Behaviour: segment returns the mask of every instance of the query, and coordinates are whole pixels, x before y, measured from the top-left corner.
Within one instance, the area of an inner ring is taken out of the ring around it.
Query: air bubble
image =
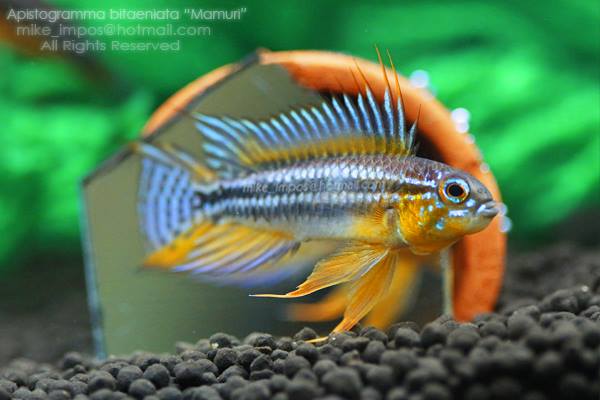
[[[424,70],[415,70],[415,71],[411,73],[409,79],[412,85],[418,88],[426,88],[429,86],[430,82],[430,78],[428,72]]]
[[[469,128],[469,123],[467,122],[455,122],[455,126],[458,132],[460,133],[464,133],[468,132]]]
[[[501,215],[506,215],[508,211],[508,208],[506,204],[501,202],[497,204],[497,207],[499,211],[500,216]]]
[[[451,112],[451,116],[454,121],[457,122],[469,122],[470,118],[470,112],[465,108],[460,107],[455,109]]]
[[[456,128],[460,133],[464,133],[468,132],[469,128],[470,113],[467,109],[463,108],[457,108],[451,112],[451,117],[454,123]]]
[[[504,215],[501,218],[500,230],[502,233],[506,233],[510,231],[511,230],[513,225],[512,220],[508,217]]]

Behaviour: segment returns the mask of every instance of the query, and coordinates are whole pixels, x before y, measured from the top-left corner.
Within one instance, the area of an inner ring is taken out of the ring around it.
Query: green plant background
[[[550,0],[544,2],[522,1],[485,2],[479,1],[438,2],[428,1],[324,1],[320,2],[292,1],[277,3],[271,1],[221,2],[191,1],[125,1],[51,0],[53,6],[66,9],[151,8],[184,7],[233,9],[243,6],[248,9],[241,21],[207,22],[213,31],[210,37],[182,38],[180,52],[104,52],[88,55],[105,72],[100,74],[70,57],[41,57],[26,54],[13,45],[0,42],[0,233],[0,273],[39,255],[80,255],[78,181],[101,161],[136,136],[151,112],[168,96],[193,79],[221,65],[236,61],[260,46],[274,50],[319,49],[344,52],[375,60],[373,44],[391,50],[402,75],[421,68],[428,72],[437,97],[450,108],[465,107],[471,112],[471,130],[498,180],[515,226],[511,234],[514,244],[535,243],[559,238],[547,234],[567,217],[581,211],[599,207],[600,151],[599,37],[600,3],[593,1]],[[119,21],[123,24],[136,24],[140,21]]]

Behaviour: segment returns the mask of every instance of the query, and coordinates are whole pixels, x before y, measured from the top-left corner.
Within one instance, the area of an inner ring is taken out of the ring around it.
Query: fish
[[[309,242],[332,241],[340,245],[318,261],[304,282],[286,294],[255,294],[254,297],[299,298],[336,285],[345,285],[348,298],[342,320],[332,332],[349,331],[387,295],[394,278],[408,279],[414,272],[399,271],[408,253],[419,256],[443,253],[464,236],[483,230],[498,213],[500,206],[481,182],[467,173],[440,162],[417,156],[418,117],[411,125],[406,122],[398,75],[391,81],[379,57],[386,84],[383,102],[378,102],[360,69],[356,82],[363,87],[356,95],[330,93],[318,103],[295,107],[264,119],[236,118],[195,113],[191,115],[201,142],[201,158],[173,144],[146,139],[135,143],[134,150],[142,159],[138,196],[138,215],[147,250],[143,266],[183,272],[215,284],[268,285],[284,280],[297,271],[284,261]]]

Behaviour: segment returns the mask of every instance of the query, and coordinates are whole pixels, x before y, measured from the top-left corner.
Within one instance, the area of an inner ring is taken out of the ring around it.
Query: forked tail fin
[[[208,169],[196,162],[192,156],[169,145],[152,145],[145,143],[136,143],[132,149],[142,157],[138,194],[138,212],[141,230],[145,236],[148,252],[153,252],[171,243],[179,236],[190,229],[201,217],[201,209],[200,198],[197,194],[200,184],[212,179],[213,175]]]

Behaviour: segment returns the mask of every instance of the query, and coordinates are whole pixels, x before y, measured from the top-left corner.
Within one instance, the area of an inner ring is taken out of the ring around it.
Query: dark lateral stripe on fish
[[[400,158],[385,156],[343,157],[335,160],[325,160],[311,161],[276,170],[259,172],[248,176],[223,182],[209,191],[195,193],[199,198],[203,215],[208,218],[239,217],[254,220],[261,218],[268,220],[278,218],[289,220],[319,216],[324,218],[331,217],[353,209],[362,209],[375,205],[385,207],[393,201],[395,192],[418,194],[424,192],[431,187],[427,180],[412,181],[403,177],[407,158]]]

